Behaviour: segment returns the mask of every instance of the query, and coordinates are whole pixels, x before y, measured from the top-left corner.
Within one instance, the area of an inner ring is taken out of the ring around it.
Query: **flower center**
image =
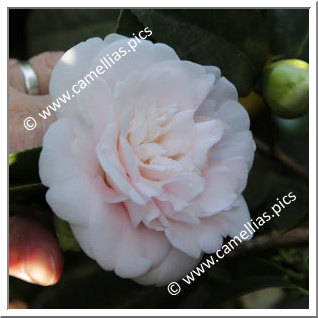
[[[139,159],[146,164],[151,164],[154,160],[167,155],[165,147],[162,143],[169,132],[171,128],[170,125],[171,121],[177,112],[178,110],[175,104],[165,107],[158,107],[153,103],[150,105],[141,105],[135,109],[134,117],[130,123],[127,138],[132,147],[133,150]]]

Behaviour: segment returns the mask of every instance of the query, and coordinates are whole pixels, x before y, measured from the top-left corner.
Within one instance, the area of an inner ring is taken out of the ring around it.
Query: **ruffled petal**
[[[210,92],[206,99],[201,105],[196,112],[196,116],[202,116],[211,118],[215,118],[215,114],[221,107],[223,103],[230,100],[237,101],[238,99],[238,94],[235,86],[224,77],[221,77],[216,80],[213,88]]]
[[[246,164],[240,159],[224,159],[223,161],[213,162],[205,173],[206,181],[205,191],[194,201],[202,208],[198,211],[198,216],[203,217],[210,216],[220,212],[220,211],[228,209],[232,205],[233,201],[237,198],[246,186],[248,171]]]
[[[248,169],[250,169],[253,163],[256,147],[251,131],[247,130],[243,130],[232,135],[226,136],[220,141],[209,155],[209,160],[212,162],[229,158],[239,158],[243,160],[247,165]]]
[[[108,83],[113,90],[114,88],[114,84],[125,79],[131,72],[135,72],[137,70],[144,70],[148,67],[163,61],[176,61],[180,59],[172,48],[164,44],[160,43],[154,44],[147,40],[142,40],[135,48],[135,53],[129,45],[129,41],[134,40],[130,38],[124,38],[120,40],[109,43],[108,38],[105,38],[104,48],[97,53],[91,60],[90,69],[95,69],[97,65],[106,65],[107,69],[103,66],[106,70],[100,77]],[[118,58],[114,58],[115,54]]]
[[[195,258],[199,257],[202,252],[209,253],[214,253],[222,246],[224,238],[228,236],[233,237],[239,235],[240,232],[245,229],[244,224],[249,221],[250,215],[246,204],[242,196],[239,196],[233,203],[230,209],[226,211],[221,211],[216,215],[205,218],[201,218],[201,224],[188,224],[177,222],[171,223],[171,227],[165,230],[166,236],[174,247]]]
[[[139,204],[145,204],[144,199],[136,191],[132,185],[127,178],[126,172],[120,162],[118,157],[117,146],[118,129],[115,123],[107,127],[100,140],[96,148],[97,157],[102,167],[106,174],[106,176],[112,180],[112,184],[114,184],[118,190],[127,195],[132,199]]]
[[[92,207],[96,202],[101,201],[101,199],[95,189],[92,181],[87,175],[81,175],[58,184],[51,185],[46,194],[46,200],[54,212],[61,218],[73,224],[84,226],[88,224],[89,217],[92,212]]]
[[[49,90],[52,101],[54,101],[60,97],[68,90],[71,92],[72,86],[75,84],[87,74],[93,70],[89,68],[87,61],[93,60],[96,55],[101,51],[102,51],[105,45],[103,40],[99,38],[92,38],[88,40],[80,43],[67,51],[55,66],[51,74]],[[71,98],[65,105],[61,103],[62,107],[56,112],[57,118],[67,116],[73,117],[77,112],[77,105],[76,98]]]
[[[223,126],[222,121],[215,119],[217,120],[203,121],[205,122],[196,123],[196,128],[197,132],[196,135],[196,139],[193,145],[193,149],[192,153],[194,163],[199,167],[203,167],[207,160],[207,155],[209,150],[216,144],[220,141],[223,136],[224,130]]]
[[[95,259],[92,249],[90,245],[89,238],[88,234],[89,234],[87,226],[79,226],[74,224],[70,224],[70,226],[75,237],[81,248],[90,258]]]
[[[153,268],[145,274],[141,276],[134,279],[137,283],[144,285],[154,285],[161,286],[180,279],[188,272],[196,266],[199,262],[202,256],[201,254],[198,258],[194,258],[186,254],[175,248],[171,248],[166,258],[157,267]]]
[[[81,168],[71,151],[70,146],[74,142],[75,136],[72,121],[66,119],[61,119],[51,124],[43,139],[43,145],[39,161],[39,174],[43,184],[49,187],[63,182],[71,178],[73,178],[81,174]]]
[[[170,245],[162,232],[153,231],[148,229],[142,223],[137,227],[133,226],[131,221],[124,206],[119,204],[110,205],[104,203],[95,206],[92,210],[94,217],[90,218],[89,229],[89,242],[96,260],[105,270],[115,270],[116,274],[125,278],[133,278],[145,274],[153,266],[157,266],[166,256],[169,251]]]
[[[227,231],[226,229],[227,235],[228,235],[232,237],[237,236],[239,236],[239,234],[242,230],[246,230],[247,229],[243,226],[249,221],[250,221],[250,215],[247,204],[246,203],[243,197],[244,196],[239,196],[235,202],[233,203],[232,208],[219,214],[219,215],[214,216],[213,218],[221,220],[221,218],[225,225],[226,223]],[[254,235],[250,235],[247,239],[251,239]]]

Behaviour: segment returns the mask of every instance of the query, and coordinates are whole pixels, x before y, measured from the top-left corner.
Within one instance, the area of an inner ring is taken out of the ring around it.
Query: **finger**
[[[31,283],[37,284],[45,286],[52,285],[58,282],[62,274],[63,268],[63,258],[58,243],[51,233],[39,223],[32,219],[20,216],[10,217],[9,226],[9,274],[13,276]]]
[[[57,52],[45,52],[33,57],[29,60],[29,62],[33,68],[37,76],[40,93],[41,94],[48,94],[49,92],[49,84],[51,73],[54,67],[64,53],[59,51]]]
[[[11,58],[10,60],[9,58],[9,67],[10,67],[18,63],[19,62],[18,59]]]
[[[51,110],[51,116],[47,116],[47,119],[40,118],[38,114],[50,104],[50,99],[49,95],[26,95],[10,87],[9,90],[9,150],[11,154],[25,149],[43,146],[42,145],[43,137],[48,127],[55,119],[55,113]],[[36,126],[34,130],[27,130],[24,126],[24,120],[28,117],[33,117],[36,121]]]
[[[59,51],[57,52],[45,52],[31,58],[29,61],[37,77],[39,88],[40,94],[48,94],[48,89],[50,77],[52,71],[55,65],[64,53]],[[27,93],[26,88],[25,81],[21,69],[20,65],[18,60],[14,59],[9,59],[9,82],[10,86],[23,93]]]
[[[20,66],[19,61],[16,59],[9,59],[9,85],[19,91],[19,92],[26,93],[26,88],[22,72]]]

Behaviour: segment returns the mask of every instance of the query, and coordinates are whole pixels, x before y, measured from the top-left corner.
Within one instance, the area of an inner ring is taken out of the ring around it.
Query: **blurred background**
[[[262,90],[263,69],[278,60],[293,58],[308,62],[308,10],[285,9],[251,10],[184,10],[158,10],[62,9],[9,9],[9,58],[27,59],[45,51],[67,50],[78,43],[92,37],[103,37],[113,32],[129,35],[148,26],[153,32],[153,41],[163,42],[173,47],[182,58],[208,65],[217,65],[228,78],[237,86],[241,102],[250,114],[252,130],[258,145],[254,165],[250,173],[248,185],[244,193],[253,219],[267,211],[280,198],[292,191],[298,199],[283,211],[280,217],[270,221],[259,230],[249,245],[244,245],[223,260],[189,286],[183,285],[183,291],[177,296],[171,296],[164,287],[145,287],[128,280],[119,278],[113,272],[105,272],[82,252],[61,243],[65,251],[65,271],[59,283],[50,287],[36,286],[11,277],[9,281],[10,308],[308,308],[308,272],[309,268],[308,233],[309,208],[308,163],[309,147],[308,112],[290,120],[277,116],[267,103]],[[55,233],[57,228],[51,212],[44,199],[45,189],[35,193],[10,192],[10,215],[22,213],[35,215]],[[16,175],[10,166],[10,186]]]

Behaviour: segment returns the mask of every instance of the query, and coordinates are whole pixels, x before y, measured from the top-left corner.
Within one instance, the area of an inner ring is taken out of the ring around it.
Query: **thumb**
[[[63,258],[58,243],[51,233],[39,223],[29,218],[20,216],[10,217],[9,226],[9,274],[13,276],[31,283],[37,284],[45,286],[52,285],[58,282],[61,276],[63,269]]]

